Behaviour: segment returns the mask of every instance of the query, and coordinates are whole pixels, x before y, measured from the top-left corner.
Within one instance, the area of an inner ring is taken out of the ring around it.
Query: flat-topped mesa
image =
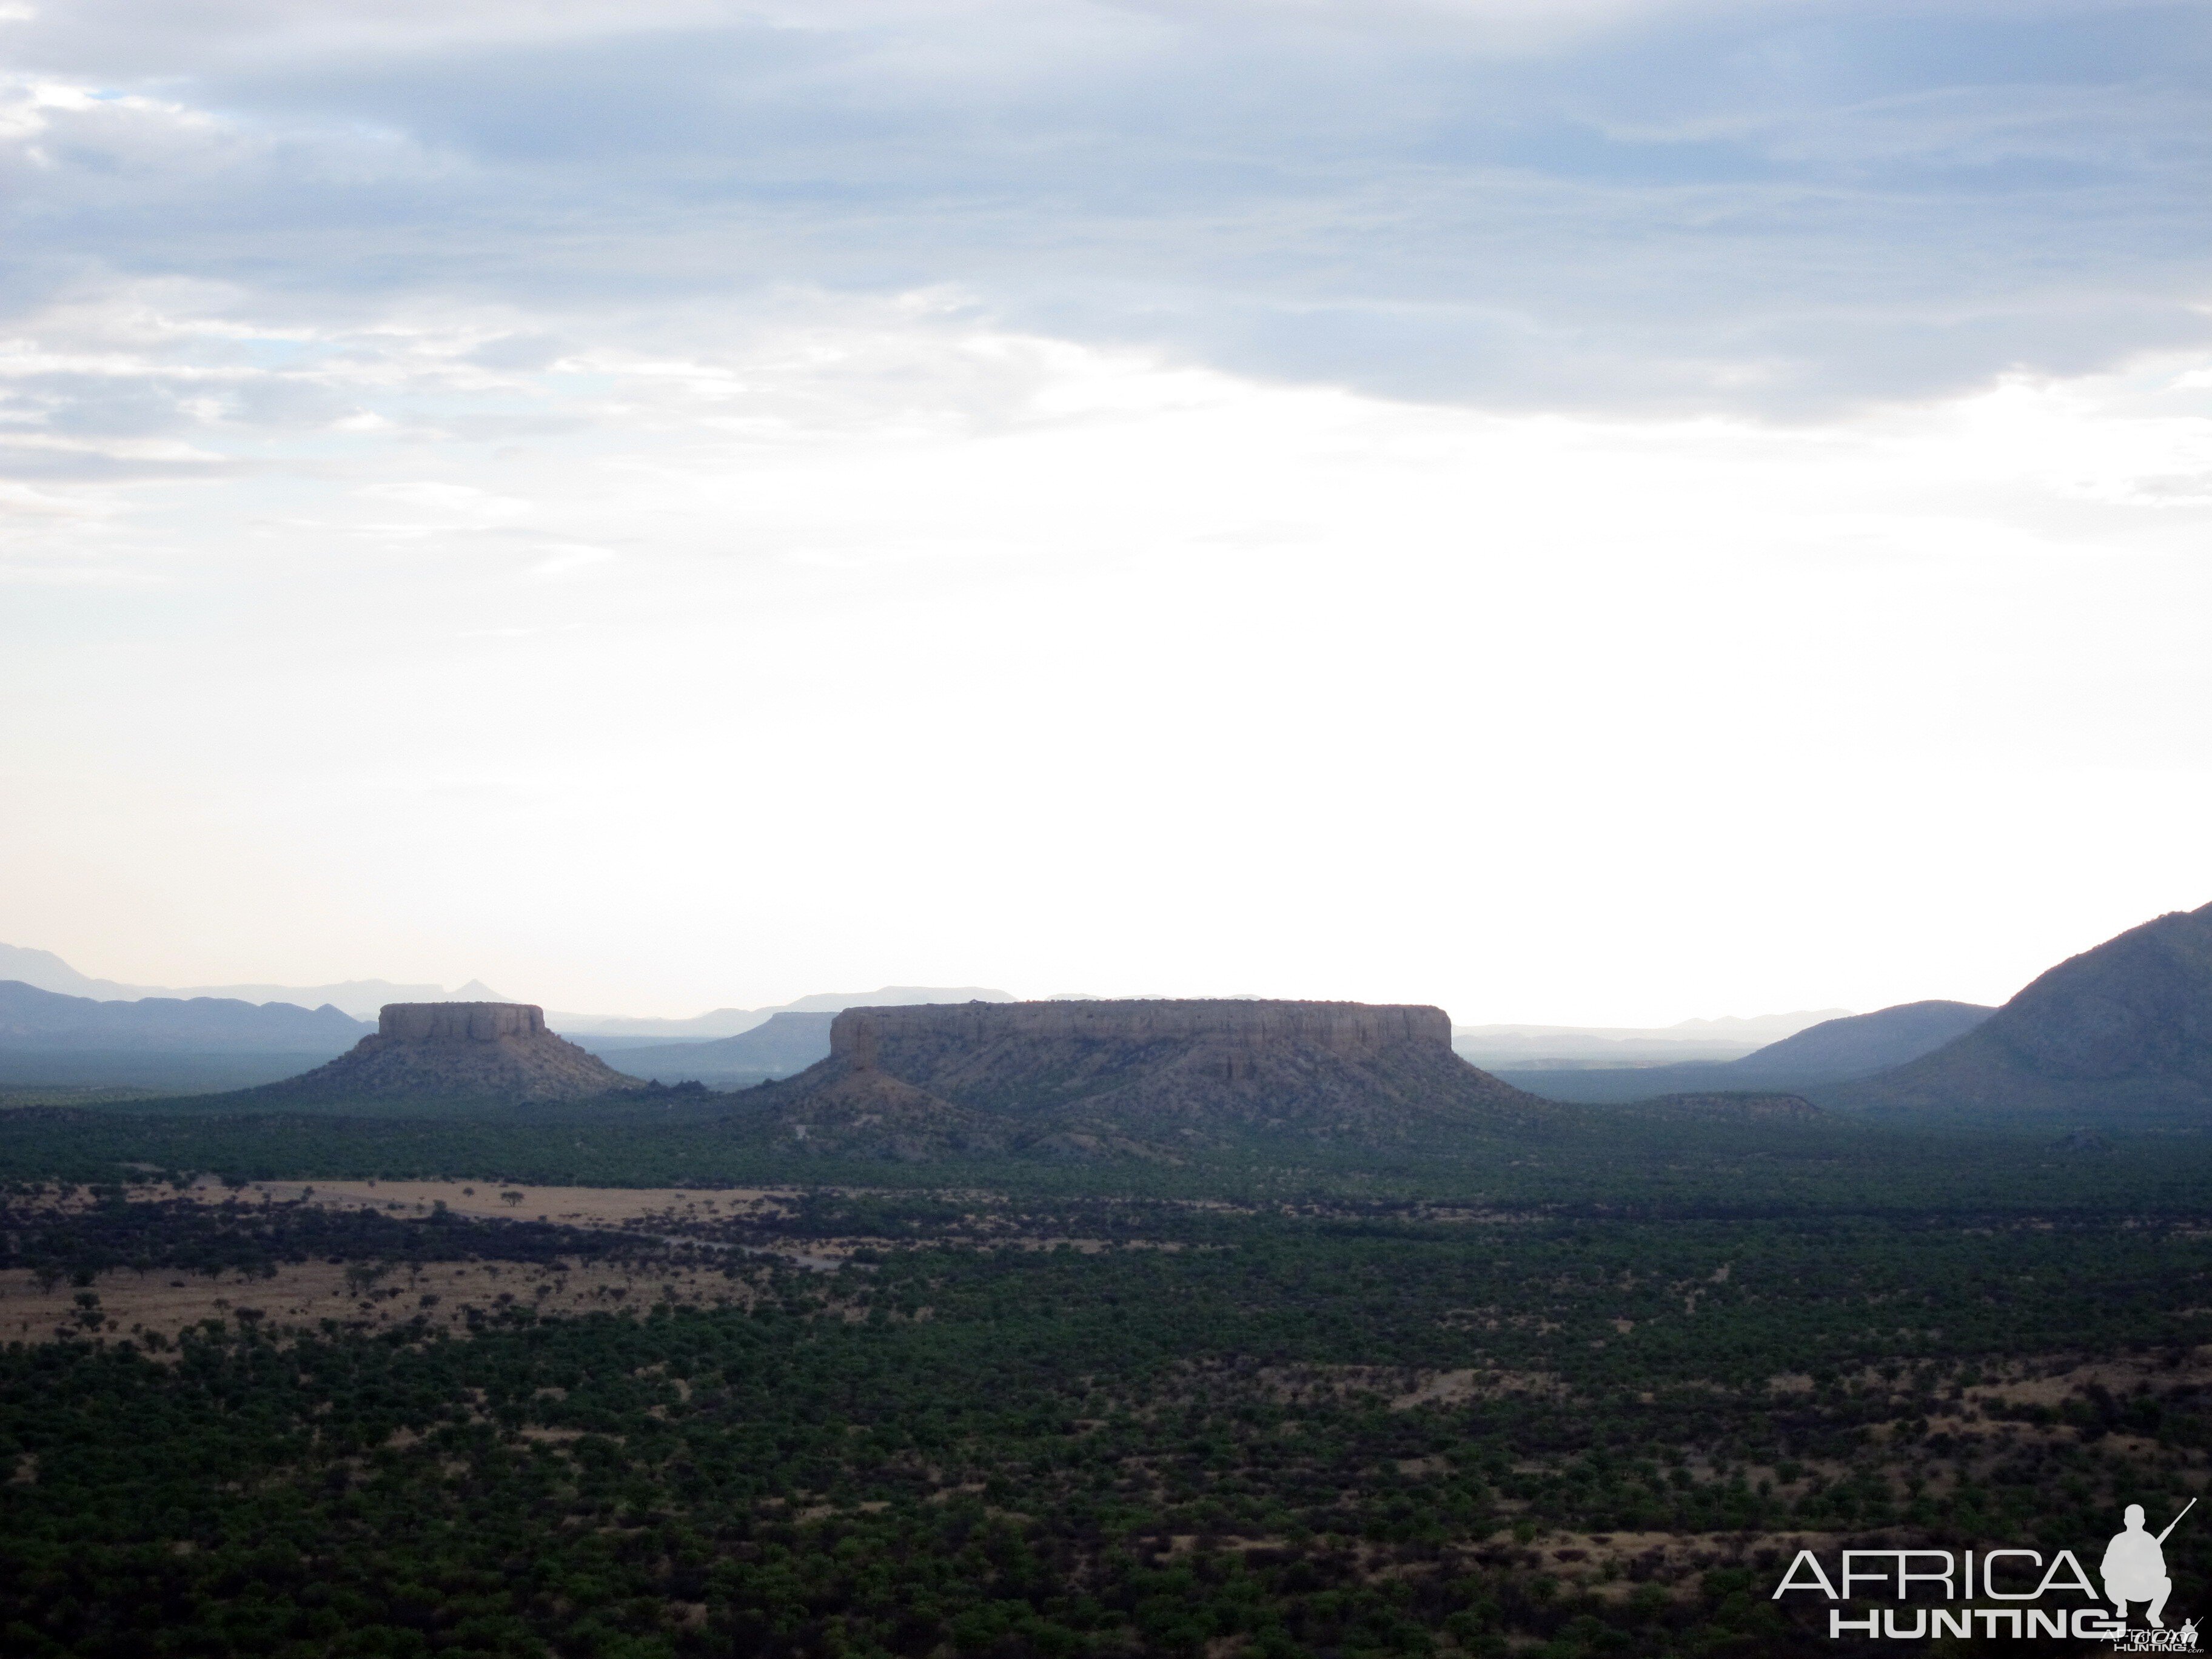
[[[1469,1065],[1451,1051],[1449,1018],[1437,1007],[1316,1001],[1164,999],[864,1007],[844,1011],[830,1024],[831,1054],[799,1076],[765,1086],[756,1100],[809,1146],[874,1147],[899,1157],[1034,1146],[1052,1152],[1139,1148],[1139,1156],[1176,1156],[1226,1136],[1249,1133],[1396,1138],[1439,1127],[1516,1123],[1549,1108]]]
[[[1291,1000],[1146,999],[855,1008],[839,1013],[831,1024],[831,1054],[860,1068],[876,1068],[884,1050],[917,1040],[973,1046],[1024,1039],[1043,1042],[1193,1044],[1214,1051],[1302,1048],[1352,1058],[1376,1058],[1399,1049],[1425,1048],[1450,1054],[1451,1022],[1446,1012],[1434,1006]]]
[[[495,1042],[503,1038],[543,1036],[546,1030],[542,1008],[538,1006],[487,1002],[390,1003],[380,1008],[378,1035],[382,1037],[407,1040]]]
[[[589,1099],[644,1087],[641,1080],[618,1073],[592,1054],[548,1030],[538,1006],[492,1002],[392,1003],[380,1009],[378,1031],[338,1058],[301,1076],[253,1092],[260,1097],[305,1103],[404,1099],[532,1103]]]

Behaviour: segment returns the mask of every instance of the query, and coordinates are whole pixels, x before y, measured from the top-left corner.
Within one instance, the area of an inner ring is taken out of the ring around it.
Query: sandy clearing
[[[404,1217],[427,1215],[440,1204],[456,1215],[476,1219],[526,1219],[602,1228],[659,1219],[673,1223],[764,1219],[782,1214],[799,1194],[797,1189],[725,1189],[545,1187],[482,1181],[257,1182],[236,1191],[204,1176],[183,1194],[156,1188],[145,1193],[148,1198],[182,1196],[204,1203],[304,1201],[331,1208],[370,1208]],[[502,1199],[507,1191],[521,1194],[514,1203]]]
[[[664,1227],[678,1235],[735,1221],[772,1229],[813,1188],[774,1188],[713,1189],[532,1186],[486,1181],[365,1181],[257,1182],[233,1189],[210,1176],[180,1191],[166,1186],[132,1188],[127,1195],[136,1202],[184,1200],[211,1206],[306,1203],[337,1210],[374,1210],[399,1219],[425,1218],[440,1207],[465,1219],[539,1221],[576,1227],[625,1230]],[[951,1238],[970,1247],[1048,1251],[1064,1247],[1085,1255],[1120,1249],[1176,1252],[1218,1249],[1171,1240],[1111,1239],[983,1230]],[[814,1268],[833,1268],[856,1251],[899,1249],[915,1240],[859,1236],[846,1237],[809,1237],[778,1244],[749,1243],[740,1247]],[[71,1211],[88,1207],[90,1197],[82,1190],[70,1200],[34,1201]]]
[[[1415,1387],[1392,1398],[1390,1404],[1393,1410],[1408,1410],[1425,1404],[1449,1404],[1516,1395],[1560,1397],[1567,1392],[1560,1378],[1548,1372],[1463,1369],[1419,1373]]]
[[[0,1272],[0,1342],[41,1343],[82,1337],[155,1336],[163,1346],[209,1319],[232,1328],[252,1322],[269,1331],[319,1328],[326,1320],[349,1329],[372,1331],[407,1324],[419,1316],[432,1328],[466,1336],[471,1311],[482,1316],[516,1302],[549,1315],[641,1314],[659,1301],[686,1307],[750,1307],[758,1295],[752,1283],[709,1269],[609,1261],[562,1269],[514,1262],[434,1263],[396,1267],[366,1285],[343,1265],[315,1261],[279,1266],[273,1276],[187,1274],[173,1269],[117,1269],[99,1274],[90,1286],[41,1290],[27,1271]],[[83,1295],[98,1298],[89,1308],[77,1299]]]
[[[2100,1385],[2114,1395],[2124,1399],[2146,1386],[2154,1392],[2178,1384],[2200,1385],[2212,1379],[2212,1346],[2202,1346],[2187,1354],[2179,1365],[2168,1365],[2160,1357],[2128,1358],[2075,1365],[2054,1374],[2000,1378],[1966,1390],[1967,1399],[1981,1401],[2002,1401],[2012,1404],[2055,1406],[2093,1384]]]
[[[1410,1410],[1424,1405],[1461,1403],[1516,1395],[1559,1397],[1567,1390],[1553,1373],[1486,1369],[1431,1370],[1426,1368],[1367,1366],[1342,1364],[1262,1366],[1256,1375],[1260,1389],[1281,1402],[1295,1404],[1360,1393],[1382,1395],[1392,1410]]]

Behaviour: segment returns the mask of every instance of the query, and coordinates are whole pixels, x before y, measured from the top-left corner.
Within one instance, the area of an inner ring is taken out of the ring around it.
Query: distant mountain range
[[[1450,1047],[1518,1090],[1554,1100],[1598,1104],[1668,1097],[1802,1094],[1824,1109],[1932,1122],[2212,1127],[2212,905],[2159,917],[2049,969],[1998,1010],[1940,1000],[1827,1018],[1808,1012],[1647,1029],[1496,1026],[1449,1030]],[[133,988],[84,978],[50,953],[0,946],[0,974],[27,966],[48,981],[97,988],[94,996],[33,982],[0,982],[0,1082],[119,1084],[182,1090],[228,1086],[304,1069],[349,1048],[368,1030],[334,994],[311,1009],[286,998],[343,991],[410,1001],[505,1000],[478,986],[471,998],[370,981],[325,988],[234,987],[255,996],[118,997]],[[982,988],[887,987],[872,993],[816,994],[775,1009],[725,1010],[684,1021],[551,1017],[545,1022],[631,1077],[731,1088],[826,1064],[833,1015],[854,1008],[1012,1003],[1010,994]],[[1731,1058],[1709,1050],[1771,1034],[1770,1041]],[[1109,1006],[1071,1000],[1026,1005],[1030,1010]],[[1677,1063],[1635,1065],[1630,1056],[1655,1054]]]
[[[670,1084],[696,1080],[722,1090],[795,1073],[827,1057],[830,1051],[830,1026],[836,1012],[777,1012],[755,1028],[739,1035],[708,1042],[609,1045],[586,1034],[574,1040],[617,1068],[635,1077]],[[857,1001],[848,1006],[878,1006]]]
[[[1534,1024],[1459,1025],[1453,1029],[1454,1050],[1478,1066],[1571,1069],[1585,1066],[1645,1066],[1679,1062],[1719,1062],[1738,1058],[1813,1026],[1849,1015],[1850,1010],[1829,1009],[1759,1016],[1690,1019],[1663,1028],[1607,1028]]]
[[[1780,1014],[1686,1020],[1664,1028],[1610,1028],[1510,1024],[1455,1027],[1454,1049],[1481,1066],[1652,1066],[1674,1061],[1728,1060],[1849,1011],[1832,1009]],[[208,998],[312,1008],[328,1004],[358,1019],[374,1022],[384,1005],[400,1002],[511,1000],[478,980],[450,990],[441,986],[366,979],[312,986],[252,983],[176,988],[134,984],[87,976],[52,951],[0,944],[0,980],[15,980],[55,994],[105,1001]],[[872,992],[812,994],[785,1004],[749,1008],[727,1006],[680,1018],[627,1017],[552,1009],[545,1015],[549,1028],[601,1054],[647,1046],[707,1044],[757,1030],[781,1013],[835,1013],[850,1007],[1018,1000],[1006,990],[983,987],[888,986]],[[750,1069],[750,1055],[731,1051],[658,1058],[664,1065],[694,1064],[706,1075],[737,1075]],[[1094,1000],[1086,994],[1064,993],[1048,1000]]]
[[[2212,903],[2193,911],[2169,913],[2048,969],[1969,1032],[1919,1057],[1822,1097],[1835,1107],[1890,1117],[2010,1123],[2054,1121],[2072,1125],[2203,1127],[2212,1124]]]
[[[596,1051],[611,1052],[617,1048],[678,1043],[690,1044],[741,1035],[764,1024],[781,1013],[833,1015],[849,1007],[978,1001],[1004,1003],[1018,1000],[1011,993],[986,988],[893,986],[870,992],[812,994],[785,1004],[754,1009],[724,1008],[684,1019],[638,1018],[554,1012],[547,1014],[548,1026]]]
[[[29,968],[53,984],[0,979],[0,1084],[124,1086],[185,1092],[248,1087],[291,1078],[350,1048],[375,1030],[375,1013],[389,1003],[507,1002],[479,983],[448,992],[380,981],[348,981],[343,986],[294,988],[268,985],[224,988],[249,995],[185,994],[94,979],[77,973],[52,953],[0,945],[0,970]],[[690,1020],[594,1019],[586,1016],[549,1015],[546,1024],[621,1071],[664,1081],[702,1080],[722,1089],[753,1084],[800,1070],[828,1054],[828,1022],[848,1006],[971,1001],[1011,1003],[1011,994],[987,988],[886,987],[874,992],[811,994],[781,1009],[722,1010]],[[369,999],[367,1020],[357,1018],[337,994],[312,1008],[297,999],[336,993],[357,1004]],[[733,1030],[744,1035],[704,1042],[681,1039]],[[94,988],[90,991],[53,988],[56,984]],[[651,1064],[629,1057],[650,1051]]]
[[[1825,1021],[1735,1060],[1629,1067],[1498,1067],[1498,1074],[1521,1087],[1554,1098],[1587,1103],[1620,1103],[1668,1094],[1779,1090],[1801,1091],[1867,1078],[1937,1048],[1989,1018],[1993,1010],[1978,1005],[1939,1000],[1917,1002]]]
[[[258,1005],[240,1000],[209,998],[104,1000],[53,994],[19,981],[0,981],[0,1048],[56,1052],[113,1050],[301,1054],[343,1051],[375,1029],[328,1004],[313,1010],[282,1003]]]
[[[131,1087],[183,1091],[228,1089],[259,1084],[298,1073],[341,1053],[374,1029],[328,1004],[313,1010],[281,1003],[258,1005],[240,1000],[209,998],[106,1000],[59,994],[18,981],[0,981],[0,1083]]]
[[[1625,1068],[1498,1069],[1505,1081],[1555,1099],[1609,1104],[1696,1091],[1796,1090],[1826,1109],[1938,1126],[2166,1129],[2212,1128],[2212,905],[2155,918],[2051,968],[1995,1011],[1954,1002],[1920,1002],[1824,1023],[1729,1063]]]
[[[740,1088],[801,1072],[830,1054],[830,1025],[836,1015],[849,1008],[986,1003],[1002,1006],[1018,1000],[1007,993],[976,988],[888,987],[873,993],[818,994],[801,998],[783,1009],[757,1011],[759,1023],[736,1035],[708,1042],[666,1042],[623,1033],[606,1036],[568,1027],[563,1034],[621,1071],[638,1078],[669,1084],[696,1080],[715,1089]]]
[[[130,984],[85,975],[53,952],[0,943],[0,981],[14,981],[61,995],[104,1001],[215,998],[256,1004],[283,1003],[310,1010],[327,1004],[372,1025],[387,1003],[506,1001],[513,1000],[476,980],[457,988],[368,979],[312,986],[247,984],[173,988]],[[870,992],[812,994],[789,1003],[752,1009],[726,1007],[684,1018],[648,1018],[556,1011],[547,1014],[548,1027],[566,1036],[592,1037],[594,1048],[696,1042],[734,1036],[763,1024],[779,1012],[834,1013],[853,1006],[969,1001],[1011,1002],[1016,1000],[1009,992],[987,988],[893,986]]]
[[[507,1000],[498,993],[476,981],[449,993],[440,986],[365,980],[302,987],[267,984],[243,984],[176,988],[134,985],[84,975],[52,952],[0,943],[0,981],[15,981],[56,994],[103,1001],[214,999],[257,1004],[280,1003],[310,1009],[329,1005],[356,1018],[374,1022],[380,1007],[387,1003],[447,1000]]]
[[[1789,1090],[1863,1078],[1933,1049],[1990,1016],[1989,1007],[1951,1002],[1924,1002],[1820,1022],[1735,1060],[1639,1066],[1593,1066],[1553,1070],[1502,1070],[1498,1073],[1522,1088],[1557,1099],[1589,1103],[1628,1102],[1662,1095]],[[692,1080],[725,1090],[790,1075],[827,1058],[831,1050],[830,1012],[778,1012],[760,1026],[737,1036],[701,1043],[611,1046],[585,1036],[580,1043],[632,1075],[669,1084]],[[1765,1021],[1689,1022],[1689,1024],[1753,1027]],[[1453,1047],[1462,1058],[1472,1060],[1455,1030]],[[1778,1026],[1799,1017],[1767,1016]],[[850,1006],[890,1006],[871,1000]],[[951,1003],[952,997],[940,994],[931,1000]]]

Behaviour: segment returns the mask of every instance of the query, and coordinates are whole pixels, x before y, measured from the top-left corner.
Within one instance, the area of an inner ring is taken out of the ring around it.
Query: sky
[[[1996,1002],[2055,960],[2212,892],[2212,16],[2195,0],[0,0],[0,937],[129,983],[470,980],[564,1009],[669,1016],[887,983],[991,984],[1023,994],[1245,994],[1441,1003],[1459,1020],[1631,1024],[1945,997]]]

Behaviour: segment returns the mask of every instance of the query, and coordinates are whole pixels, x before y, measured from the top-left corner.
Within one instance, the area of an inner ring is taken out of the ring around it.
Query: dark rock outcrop
[[[1232,1133],[1287,1133],[1361,1139],[1401,1137],[1424,1126],[1548,1114],[1553,1109],[1472,1066],[1451,1052],[1449,1018],[1438,1008],[1292,1001],[1139,1000],[854,1009],[832,1022],[830,1056],[801,1074],[755,1092],[793,1139],[919,1157],[932,1152],[1033,1149],[1050,1155],[1166,1154]]]
[[[2165,1127],[2201,1127],[2212,1122],[2212,904],[2193,911],[2169,913],[2047,970],[1978,1026],[1938,1050],[1866,1081],[1822,1093],[1824,1103],[1856,1110],[1923,1116],[1966,1116],[1983,1121],[2066,1119]]]
[[[403,1100],[496,1102],[529,1103],[578,1100],[642,1088],[641,1081],[617,1072],[591,1054],[547,1030],[540,1007],[498,1002],[388,1004],[380,1012],[378,1032],[328,1064],[294,1079],[248,1092],[263,1104],[313,1104]]]
[[[493,1042],[511,1039],[528,1040],[547,1035],[542,1008],[534,1006],[494,1002],[427,1002],[386,1005],[380,1012],[377,1036],[383,1039],[411,1042]]]

